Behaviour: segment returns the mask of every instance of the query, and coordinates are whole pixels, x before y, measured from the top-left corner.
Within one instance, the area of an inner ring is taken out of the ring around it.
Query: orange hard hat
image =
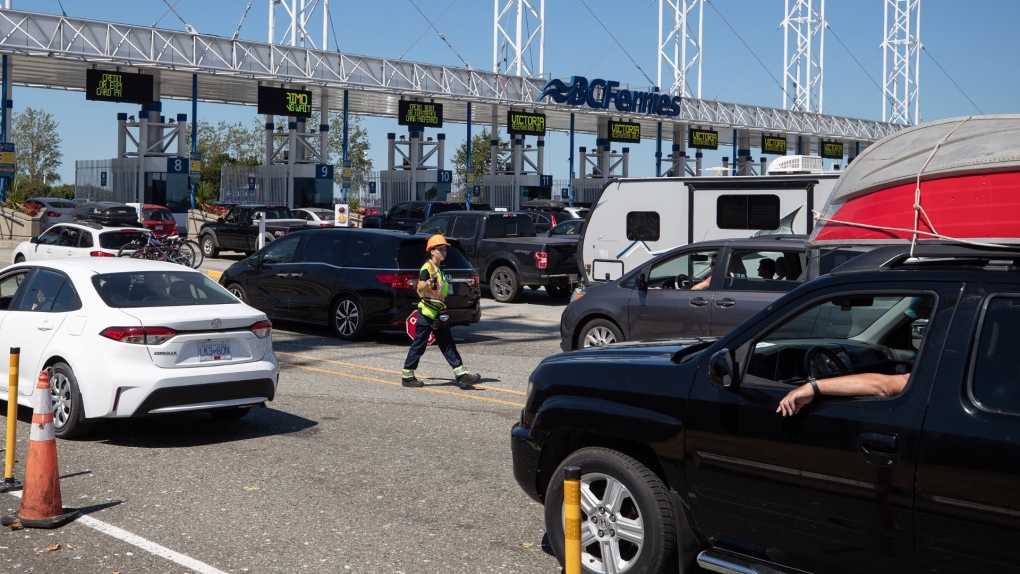
[[[429,251],[438,246],[448,246],[450,245],[442,234],[435,234],[428,240],[426,250]]]

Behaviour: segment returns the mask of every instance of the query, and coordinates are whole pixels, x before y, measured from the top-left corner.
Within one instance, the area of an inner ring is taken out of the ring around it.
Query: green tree
[[[54,121],[51,114],[27,106],[23,112],[14,114],[12,124],[12,140],[16,145],[17,173],[26,178],[25,186],[35,181],[43,185],[50,185],[60,181],[60,177],[56,170],[62,163],[62,154],[60,150],[61,139],[57,131],[58,124]]]
[[[73,199],[75,196],[75,186],[72,184],[59,184],[61,185],[52,186],[48,193],[52,197],[67,199]]]
[[[350,122],[348,133],[348,159],[351,163],[352,177],[352,190],[361,190],[366,188],[373,166],[373,162],[368,156],[370,145],[367,133],[360,124],[362,118],[355,114],[349,114]],[[338,184],[342,184],[343,166],[343,120],[342,115],[338,114],[329,119],[330,130],[328,138],[328,146],[330,155],[334,162],[339,168],[334,170],[334,181]]]
[[[490,145],[491,133],[484,127],[481,132],[472,137],[471,144],[471,156],[473,172],[476,178],[483,175],[491,174],[490,157]],[[461,186],[466,185],[467,149],[467,144],[465,140],[457,149],[453,158],[455,184]],[[502,166],[508,160],[509,154],[505,152],[497,152],[497,163]],[[508,146],[510,141],[500,138],[500,148]]]

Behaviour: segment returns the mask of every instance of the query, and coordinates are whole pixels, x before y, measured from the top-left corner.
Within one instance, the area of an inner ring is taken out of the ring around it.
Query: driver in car
[[[799,412],[802,407],[810,403],[817,395],[894,397],[902,392],[906,385],[910,373],[890,375],[875,373],[860,373],[843,376],[821,379],[817,380],[813,377],[808,378],[807,382],[789,392],[780,402],[776,412],[784,416],[791,416]]]

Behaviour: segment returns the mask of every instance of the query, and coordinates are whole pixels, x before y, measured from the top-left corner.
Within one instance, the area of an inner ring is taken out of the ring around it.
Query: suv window
[[[343,265],[344,247],[347,239],[346,234],[331,233],[314,233],[305,235],[306,239],[298,259],[303,262],[319,262],[339,266]]]
[[[38,236],[38,244],[43,245],[56,245],[60,239],[61,231],[67,227],[61,225],[52,227]]]
[[[711,272],[711,264],[712,258],[716,253],[715,249],[703,251],[684,253],[657,263],[651,267],[648,276],[648,289],[675,289],[685,287],[689,288],[693,284],[697,283],[706,278]],[[678,285],[677,278],[681,278],[682,285]],[[636,277],[627,281],[633,283],[636,279]],[[685,275],[688,279],[682,279]]]
[[[723,288],[733,290],[762,291],[789,291],[798,285],[797,280],[804,266],[804,254],[800,252],[754,251],[734,251],[730,257],[728,275]]]
[[[385,251],[376,244],[381,242],[376,242],[364,237],[351,237],[347,244],[344,266],[351,268],[391,268],[394,262],[391,250],[388,258]]]
[[[976,355],[972,358],[973,368],[970,387],[971,400],[985,411],[1020,415],[1020,363],[1016,359],[1017,349],[1020,349],[1020,296],[993,297],[988,301],[983,315]]]
[[[284,237],[273,242],[265,248],[260,257],[262,264],[272,264],[293,263],[297,261],[296,253],[302,236],[293,236],[291,237]]]

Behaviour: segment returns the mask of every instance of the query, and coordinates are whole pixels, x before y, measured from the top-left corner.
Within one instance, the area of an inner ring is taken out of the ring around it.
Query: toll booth
[[[179,229],[187,230],[187,211],[191,208],[190,177],[194,166],[186,149],[186,132],[187,114],[179,114],[170,120],[160,115],[161,101],[142,105],[137,117],[118,112],[118,157],[102,160],[76,160],[75,193],[76,199],[162,205],[173,213]],[[129,142],[134,146],[133,150],[129,148]]]
[[[476,177],[475,181],[480,193],[471,199],[495,207],[519,210],[522,204],[533,199],[559,199],[559,194],[554,198],[553,180],[552,175],[544,174],[544,138],[538,135],[535,146],[526,142],[528,136],[515,134],[513,141],[509,147],[498,147],[498,140],[492,141],[490,158],[491,174]],[[507,158],[503,163],[498,162],[500,157]]]
[[[380,185],[378,202],[384,211],[396,204],[408,201],[449,201],[456,198],[451,197],[453,177],[452,171],[445,169],[445,134],[439,133],[435,138],[425,135],[423,128],[409,126],[408,134],[397,136],[394,132],[387,135],[388,156],[387,169],[380,171],[379,178]],[[368,193],[373,193],[371,186]]]
[[[589,151],[585,146],[578,149],[580,161],[580,177],[574,180],[574,203],[593,204],[603,188],[611,179],[629,176],[629,147],[623,147],[618,151],[612,148],[609,139],[597,138],[595,147]]]

